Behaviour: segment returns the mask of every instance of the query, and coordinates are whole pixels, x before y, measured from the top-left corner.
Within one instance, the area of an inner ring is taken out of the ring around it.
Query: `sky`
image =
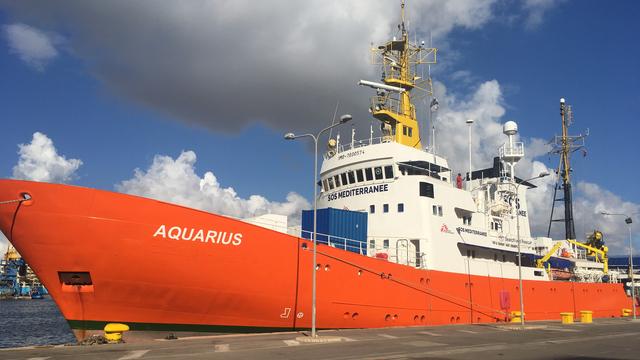
[[[337,104],[338,114],[351,113],[355,119],[340,132],[348,138],[352,126],[365,138],[373,122],[367,112],[369,89],[356,86],[359,79],[379,80],[379,70],[369,63],[369,44],[382,42],[397,33],[399,1],[280,0],[267,2],[207,0],[189,2],[71,1],[51,3],[0,0],[0,124],[0,177],[67,183],[147,196],[242,218],[269,212],[289,215],[295,223],[301,209],[308,208],[313,195],[313,152],[308,141],[283,141],[283,132],[314,132],[330,124]],[[438,48],[438,64],[432,67],[435,93],[441,103],[437,124],[437,153],[447,156],[454,171],[468,168],[465,119],[474,118],[474,167],[488,167],[504,137],[500,126],[509,119],[517,122],[528,156],[517,166],[518,176],[529,177],[557,167],[557,157],[548,155],[547,141],[560,131],[559,100],[562,96],[573,106],[575,122],[569,130],[576,135],[588,131],[586,158],[577,153],[573,160],[577,235],[602,228],[612,254],[625,254],[628,234],[622,218],[600,216],[600,210],[633,214],[640,212],[640,191],[634,183],[640,172],[635,165],[640,148],[635,136],[640,130],[640,49],[635,46],[640,27],[634,16],[640,12],[637,1],[455,0],[450,1],[407,1],[407,24],[415,39],[430,41]],[[540,179],[528,197],[534,235],[546,235],[554,178]],[[639,226],[633,225],[635,247],[640,246]]]

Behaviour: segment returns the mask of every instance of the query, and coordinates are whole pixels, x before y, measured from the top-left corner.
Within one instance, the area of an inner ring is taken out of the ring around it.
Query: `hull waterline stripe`
[[[210,332],[233,333],[251,333],[296,331],[305,330],[307,328],[294,329],[290,327],[269,327],[247,326],[219,325],[187,324],[153,323],[148,323],[121,321],[68,320],[67,321],[71,329],[84,330],[103,330],[105,325],[109,323],[123,323],[128,325],[131,330],[142,331],[167,331],[178,332],[182,331],[187,332]]]

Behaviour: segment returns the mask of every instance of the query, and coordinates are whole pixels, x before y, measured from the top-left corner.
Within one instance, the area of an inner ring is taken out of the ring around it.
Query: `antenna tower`
[[[557,135],[549,142],[552,146],[551,154],[557,154],[561,157],[556,173],[558,174],[557,181],[554,188],[554,194],[547,236],[550,237],[551,227],[553,222],[564,222],[565,226],[565,236],[567,240],[576,240],[572,201],[571,177],[570,155],[579,150],[585,151],[585,139],[588,135],[588,130],[583,134],[572,136],[568,135],[568,128],[573,122],[573,114],[571,105],[565,105],[565,98],[560,98],[560,112],[562,124],[562,135]],[[553,219],[556,202],[564,202],[564,219]],[[559,198],[558,190],[563,189],[563,198]]]

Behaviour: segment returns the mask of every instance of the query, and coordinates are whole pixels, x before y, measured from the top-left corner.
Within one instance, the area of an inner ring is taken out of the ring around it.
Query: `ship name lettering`
[[[236,246],[241,244],[243,235],[242,233],[238,233],[210,230],[173,226],[168,228],[165,224],[159,226],[159,227],[153,235],[153,237],[161,237],[166,239],[190,241],[198,241],[202,243],[206,243],[228,245],[230,244]]]
[[[327,196],[328,201],[330,201],[348,197],[361,195],[366,194],[371,194],[379,192],[385,192],[389,191],[389,184],[382,184],[378,185],[373,185],[335,192]]]
[[[457,229],[458,233],[463,232],[481,236],[487,236],[487,232],[477,230],[473,229],[465,228],[461,227],[457,227]]]

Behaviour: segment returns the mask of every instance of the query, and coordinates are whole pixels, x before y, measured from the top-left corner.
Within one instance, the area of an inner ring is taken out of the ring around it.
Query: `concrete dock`
[[[518,325],[461,325],[434,327],[420,327],[319,331],[320,337],[337,341],[321,343],[311,343],[302,340],[305,334],[297,332],[248,335],[221,335],[180,337],[175,340],[165,340],[166,333],[158,333],[157,339],[132,343],[85,346],[54,346],[8,349],[0,349],[0,359],[39,359],[43,360],[100,359],[126,360],[137,359],[340,359],[344,360],[393,359],[633,359],[640,359],[640,323],[624,319],[595,320],[593,324],[579,324],[563,325],[559,322],[537,322],[528,324],[523,328]]]

